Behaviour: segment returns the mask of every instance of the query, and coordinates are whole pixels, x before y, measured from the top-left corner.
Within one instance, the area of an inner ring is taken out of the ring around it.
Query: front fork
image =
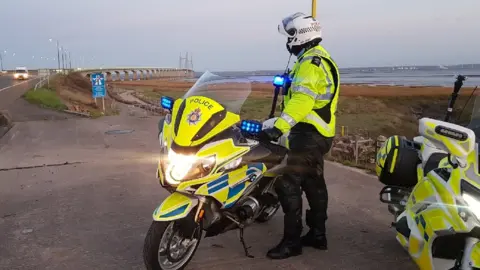
[[[204,215],[205,211],[204,212],[203,206],[206,200],[205,197],[198,197],[199,203],[198,202],[196,213],[194,217],[194,222],[198,224],[202,219]]]

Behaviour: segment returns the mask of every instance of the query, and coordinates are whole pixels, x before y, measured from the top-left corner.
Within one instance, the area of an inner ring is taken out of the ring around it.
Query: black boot
[[[315,248],[321,250],[327,250],[328,248],[327,243],[325,223],[326,218],[320,215],[316,215],[310,210],[306,210],[306,222],[310,229],[308,233],[301,238],[301,242],[303,246],[307,246]]]
[[[283,237],[283,238],[279,244],[275,247],[269,250],[267,254],[267,257],[271,259],[285,259],[293,256],[297,256],[302,254],[302,246],[300,240],[294,241],[291,240],[286,237]]]
[[[297,215],[286,215],[284,219],[284,235],[280,243],[276,246],[268,251],[267,257],[271,259],[285,259],[293,256],[297,256],[302,254],[301,234],[302,230],[302,225],[301,214],[299,218]]]
[[[301,242],[303,246],[313,247],[313,248],[321,250],[327,250],[328,248],[327,243],[327,239],[325,233],[319,232],[318,230],[314,229],[310,229],[308,233],[301,238]]]

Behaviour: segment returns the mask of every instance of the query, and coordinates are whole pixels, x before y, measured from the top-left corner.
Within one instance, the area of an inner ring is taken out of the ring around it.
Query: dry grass
[[[68,108],[70,111],[86,112],[95,117],[102,115],[102,100],[98,98],[96,103],[92,96],[91,81],[79,73],[72,73],[68,75],[57,75],[51,84],[53,88],[58,96]],[[114,101],[108,97],[105,97],[105,115],[111,115],[118,114],[118,110],[114,106]]]
[[[403,86],[372,86],[356,84],[357,85],[341,85],[341,96],[386,97],[394,97],[403,96],[407,97],[418,96],[435,96],[450,95],[452,90],[450,87],[431,87]],[[135,81],[113,82],[110,84],[120,87],[140,89],[143,88],[150,89],[155,92],[170,91],[187,91],[193,84],[194,82],[162,80],[148,80],[144,81]],[[267,83],[257,83],[255,82],[251,84],[252,91],[252,95],[256,95],[260,96],[265,95],[272,95],[273,89],[271,85]],[[462,90],[461,95],[469,95],[472,89],[466,87]]]

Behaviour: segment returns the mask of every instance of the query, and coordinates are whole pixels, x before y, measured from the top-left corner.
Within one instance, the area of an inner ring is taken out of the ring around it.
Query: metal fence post
[[[359,144],[358,143],[358,137],[359,136],[355,135],[354,151],[355,164],[358,165],[358,148]]]

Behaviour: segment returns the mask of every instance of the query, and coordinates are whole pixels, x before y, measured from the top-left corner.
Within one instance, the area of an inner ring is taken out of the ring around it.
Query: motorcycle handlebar
[[[282,149],[281,152],[285,151],[285,153],[289,150],[285,147],[279,144],[273,143],[272,141],[268,141],[260,140],[260,139],[257,134],[241,131],[243,137],[246,138],[257,141],[259,144],[263,146],[272,150],[274,150],[277,152],[281,150],[279,149]]]

